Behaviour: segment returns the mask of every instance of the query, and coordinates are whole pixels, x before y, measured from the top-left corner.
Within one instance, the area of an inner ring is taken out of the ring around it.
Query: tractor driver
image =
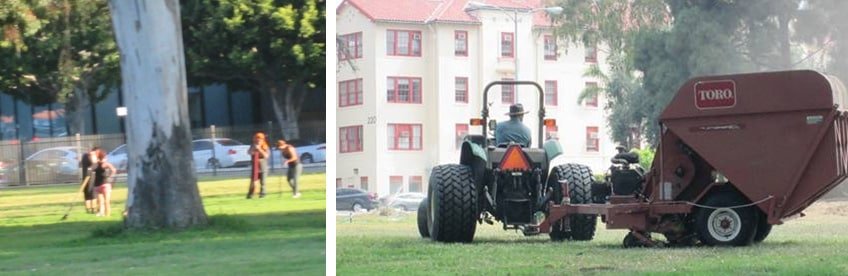
[[[497,124],[495,131],[495,139],[497,145],[503,145],[512,142],[519,144],[523,147],[530,147],[531,138],[530,129],[522,123],[524,114],[529,113],[523,110],[523,104],[512,104],[509,109],[509,113],[504,114],[509,116],[510,120],[503,122]]]

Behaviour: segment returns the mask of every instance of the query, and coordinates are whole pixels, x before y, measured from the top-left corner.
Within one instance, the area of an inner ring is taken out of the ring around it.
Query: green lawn
[[[600,224],[595,240],[588,242],[571,242],[557,243],[549,242],[547,235],[526,237],[514,231],[503,231],[498,224],[479,226],[472,244],[442,244],[419,238],[415,224],[415,213],[391,216],[366,215],[337,217],[337,271],[339,275],[397,274],[410,275],[468,274],[477,275],[558,275],[581,274],[621,275],[644,274],[709,275],[762,275],[766,274],[801,275],[848,275],[848,202],[829,202],[817,204],[809,209],[806,216],[776,227],[764,243],[742,248],[714,248],[708,247],[678,248],[622,249],[621,242],[626,232],[619,230],[606,230]]]
[[[84,213],[81,203],[75,207],[67,221],[60,221],[77,187],[67,185],[61,186],[8,189],[0,189],[0,275],[29,274],[193,275],[272,274],[323,275],[325,271],[325,174],[314,174],[302,176],[301,199],[291,199],[289,185],[284,184],[284,196],[280,198],[276,176],[268,187],[271,194],[265,199],[244,200],[248,184],[246,179],[205,180],[199,183],[205,209],[213,224],[208,228],[177,232],[120,232],[121,214],[127,188],[120,182],[113,192],[113,215],[107,219]]]

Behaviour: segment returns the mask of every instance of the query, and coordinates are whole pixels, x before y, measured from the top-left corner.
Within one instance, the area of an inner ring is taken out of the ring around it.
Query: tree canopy
[[[286,138],[298,137],[297,121],[303,102],[310,88],[323,85],[325,80],[325,4],[323,0],[183,0],[182,4],[183,30],[189,81],[193,86],[224,82],[231,88],[261,93],[263,99],[270,99],[273,103],[275,117],[283,128]]]
[[[33,105],[41,105],[53,103],[64,103],[71,113],[82,108],[89,102],[97,102],[105,98],[110,90],[103,88],[116,86],[120,77],[117,71],[119,64],[119,57],[113,36],[108,7],[105,1],[35,0],[31,1],[10,1],[0,6],[0,26],[3,30],[0,42],[0,91]],[[79,126],[72,122],[71,131],[78,131]]]
[[[572,43],[601,43],[608,52],[607,68],[590,67],[585,75],[602,81],[601,88],[586,88],[578,100],[602,92],[609,101],[607,108],[610,112],[608,119],[613,138],[616,142],[633,146],[633,132],[644,133],[648,142],[655,143],[658,131],[656,119],[682,83],[693,76],[804,68],[805,63],[813,54],[825,52],[829,59],[828,68],[813,68],[848,78],[848,61],[838,58],[840,53],[848,53],[848,22],[839,11],[844,11],[848,5],[845,1],[830,0],[624,0],[584,1],[561,0],[556,3],[565,8],[558,32],[559,36]]]

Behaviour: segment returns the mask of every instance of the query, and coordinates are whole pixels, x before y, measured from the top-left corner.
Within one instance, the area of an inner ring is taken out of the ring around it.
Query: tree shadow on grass
[[[254,235],[300,235],[318,232],[326,233],[325,210],[310,210],[306,211],[279,212],[255,214],[221,215],[214,215],[209,217],[210,225],[182,230],[126,230],[121,221],[94,221],[62,222],[22,226],[0,226],[0,241],[0,248],[9,248],[26,249],[36,247],[48,247],[52,246],[67,247],[113,244],[120,244],[188,240],[211,238],[233,238]]]

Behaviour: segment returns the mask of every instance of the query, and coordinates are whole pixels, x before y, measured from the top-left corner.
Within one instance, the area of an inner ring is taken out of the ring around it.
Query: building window
[[[586,130],[586,150],[590,152],[598,152],[599,150],[599,146],[598,127],[587,127]]]
[[[468,135],[469,130],[469,126],[466,124],[456,124],[455,128],[456,142],[456,149],[460,149],[466,135]]]
[[[342,178],[336,178],[336,188],[340,188],[343,187]]]
[[[362,105],[362,79],[356,79],[354,80],[341,81],[338,88],[339,92],[339,107],[343,107],[357,105]]]
[[[421,56],[421,31],[389,30],[388,29],[387,33],[387,55],[394,56]]]
[[[411,176],[410,175],[408,192],[415,192],[419,193],[422,192],[422,176]]]
[[[556,41],[553,35],[545,35],[544,38],[544,48],[545,60],[556,60],[557,58],[557,48]]]
[[[502,103],[505,104],[514,104],[515,102],[515,86],[513,85],[501,85],[502,95]],[[503,81],[510,81],[514,79],[508,78],[504,78]]]
[[[597,61],[597,46],[595,45],[585,45],[585,62],[590,63],[596,63]]]
[[[514,57],[514,34],[510,32],[502,32],[501,35],[501,57],[510,57],[510,58]]]
[[[361,125],[357,126],[353,126],[343,127],[339,128],[339,153],[360,152],[363,150],[362,141],[363,141],[362,136],[363,135],[362,131],[363,127]]]
[[[403,184],[403,177],[401,176],[390,176],[390,180],[389,185],[390,183],[390,189],[389,194],[394,194],[402,192]]]
[[[399,77],[388,77],[387,82],[387,101],[391,103],[422,103],[421,94],[421,78]]]
[[[390,150],[422,150],[422,125],[418,124],[388,124],[388,146]]]
[[[368,191],[368,178],[367,176],[363,176],[361,177],[360,178],[360,189],[367,191]]]
[[[341,35],[339,39],[341,40],[342,48],[339,54],[339,60],[357,59],[362,57],[362,50],[363,52],[362,43],[362,33],[360,32],[349,34]]]
[[[545,126],[545,132],[546,136],[545,140],[551,140],[549,139],[559,140],[557,132],[558,132],[558,126],[554,125],[555,126]]]
[[[466,77],[456,77],[455,80],[455,101],[458,103],[468,103],[468,78]]]
[[[455,55],[458,56],[467,56],[468,54],[468,44],[467,31],[455,31]]]
[[[553,80],[554,81],[545,81],[545,95],[544,93],[545,101],[545,105],[552,106],[557,106],[557,90],[557,81]]]
[[[595,93],[590,97],[584,99],[584,106],[589,107],[598,107],[598,95],[599,94]],[[587,82],[584,84],[586,89],[590,89],[599,87],[597,86],[599,85],[595,82]]]

